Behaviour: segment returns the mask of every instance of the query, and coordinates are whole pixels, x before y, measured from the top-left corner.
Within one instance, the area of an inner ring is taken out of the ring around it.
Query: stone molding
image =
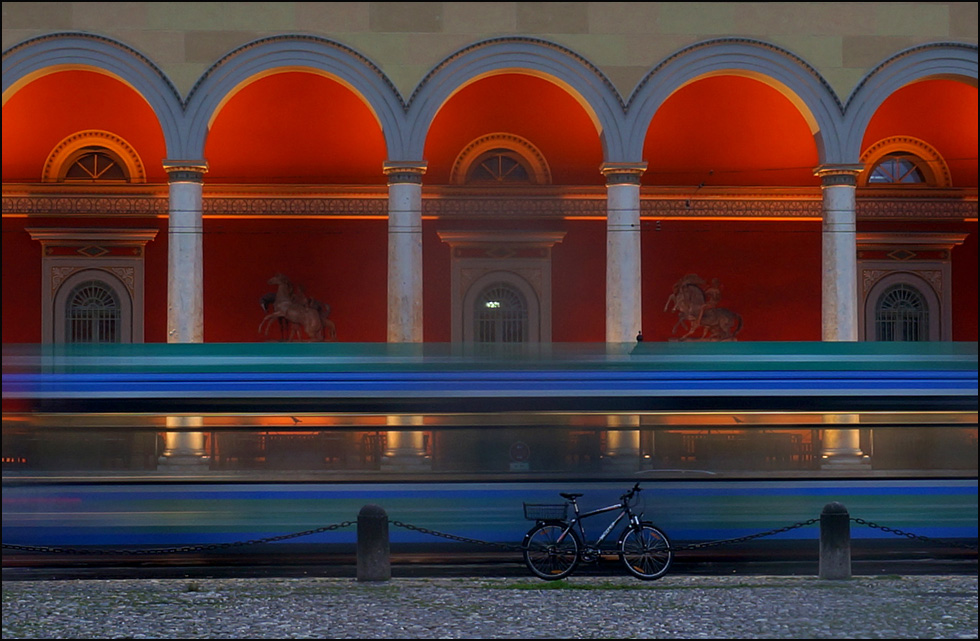
[[[562,198],[553,191],[544,197],[517,190],[512,197],[498,190],[492,198],[474,194],[455,196],[444,190],[428,191],[423,186],[422,207],[424,216],[473,218],[496,217],[542,218],[581,217],[605,217],[607,202],[603,187],[592,193],[578,193],[572,198]],[[203,214],[246,218],[333,217],[369,217],[388,216],[387,190],[375,188],[349,197],[270,195],[226,196],[209,192],[205,186]],[[24,215],[34,218],[146,217],[161,218],[169,214],[169,199],[164,191],[134,195],[69,194],[3,195],[2,215]],[[821,218],[822,203],[819,197],[749,198],[702,197],[689,198],[674,194],[659,197],[645,193],[641,187],[640,214],[646,218],[694,217],[699,218]],[[862,198],[859,190],[857,202],[857,219],[894,220],[958,220],[978,217],[978,201],[974,198],[929,199],[925,194],[916,199]]]

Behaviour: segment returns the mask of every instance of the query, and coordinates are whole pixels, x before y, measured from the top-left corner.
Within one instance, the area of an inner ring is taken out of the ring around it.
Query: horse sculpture
[[[696,274],[687,274],[675,283],[665,305],[664,312],[673,305],[670,311],[677,312],[678,319],[672,330],[672,335],[685,332],[674,340],[700,340],[717,341],[736,340],[735,336],[742,328],[742,316],[728,309],[717,306],[721,293],[721,287],[718,279],[713,279],[710,286]],[[691,338],[699,328],[703,330],[699,338]]]
[[[259,326],[258,331],[268,333],[273,321],[278,320],[282,336],[289,340],[300,337],[300,327],[309,340],[324,341],[324,328],[328,329],[332,341],[336,336],[335,324],[325,318],[330,312],[329,306],[306,296],[302,291],[295,288],[285,275],[278,273],[268,280],[268,284],[278,286],[274,296],[267,295],[262,298],[263,308],[268,311]]]

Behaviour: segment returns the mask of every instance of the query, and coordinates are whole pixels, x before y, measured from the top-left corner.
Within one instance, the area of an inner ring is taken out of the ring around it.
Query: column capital
[[[609,162],[600,165],[600,172],[606,177],[607,185],[626,185],[630,184],[639,185],[642,174],[647,170],[647,162],[632,163],[618,162]]]
[[[427,168],[427,161],[386,161],[383,167],[383,171],[388,178],[388,184],[401,183],[421,184],[423,175]]]
[[[857,182],[857,177],[864,169],[864,164],[828,164],[816,167],[813,171],[814,175],[820,177],[822,181],[822,186],[856,186]]]
[[[203,182],[203,176],[209,169],[207,161],[201,160],[177,160],[165,159],[163,162],[163,168],[167,172],[170,182]]]

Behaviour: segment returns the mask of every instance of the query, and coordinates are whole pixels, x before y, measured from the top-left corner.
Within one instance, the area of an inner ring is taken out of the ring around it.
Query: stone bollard
[[[358,515],[357,528],[357,581],[387,581],[391,579],[389,534],[388,529],[388,518],[383,508],[373,504],[369,504],[362,507]]]
[[[832,502],[824,506],[820,520],[819,578],[834,580],[851,579],[850,522],[849,515],[845,506],[838,502]]]

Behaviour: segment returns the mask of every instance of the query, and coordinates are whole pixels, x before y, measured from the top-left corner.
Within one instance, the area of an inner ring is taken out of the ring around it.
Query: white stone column
[[[203,176],[207,169],[205,161],[167,161],[163,163],[170,179],[168,244],[169,248],[168,279],[167,340],[171,343],[202,343],[204,333],[203,274]]]
[[[398,415],[387,416],[387,422],[389,426],[395,428],[386,433],[386,447],[381,458],[381,469],[389,471],[403,471],[410,470],[431,469],[432,461],[426,450],[425,441],[427,435],[425,431],[398,428],[409,427],[422,427],[424,423],[424,417],[415,415],[402,416]],[[428,435],[431,439],[431,432]]]
[[[158,470],[169,472],[199,472],[209,469],[211,458],[207,455],[205,447],[206,438],[204,431],[186,431],[203,428],[203,417],[166,416],[167,430],[164,434],[164,450],[158,460]]]
[[[607,416],[606,444],[602,456],[602,469],[606,471],[635,472],[640,469],[640,415],[617,415]]]
[[[620,343],[633,342],[642,328],[641,253],[640,218],[640,177],[646,168],[646,163],[606,163],[600,168],[607,181],[606,306],[606,324],[605,339],[607,343]]]
[[[396,342],[421,343],[423,339],[423,277],[421,219],[421,185],[426,163],[388,162],[383,169],[388,177],[389,196],[388,209],[388,269],[387,342]]]
[[[821,178],[823,199],[822,252],[822,341],[857,341],[859,336],[857,286],[856,203],[856,178],[864,165],[825,165],[815,169],[814,173]]]
[[[821,456],[821,469],[863,469],[870,468],[871,457],[864,454],[860,447],[860,431],[857,427],[847,428],[848,425],[856,426],[860,424],[860,416],[856,414],[825,414],[823,420],[828,426],[823,433]],[[840,426],[845,429],[839,429],[835,426]]]

